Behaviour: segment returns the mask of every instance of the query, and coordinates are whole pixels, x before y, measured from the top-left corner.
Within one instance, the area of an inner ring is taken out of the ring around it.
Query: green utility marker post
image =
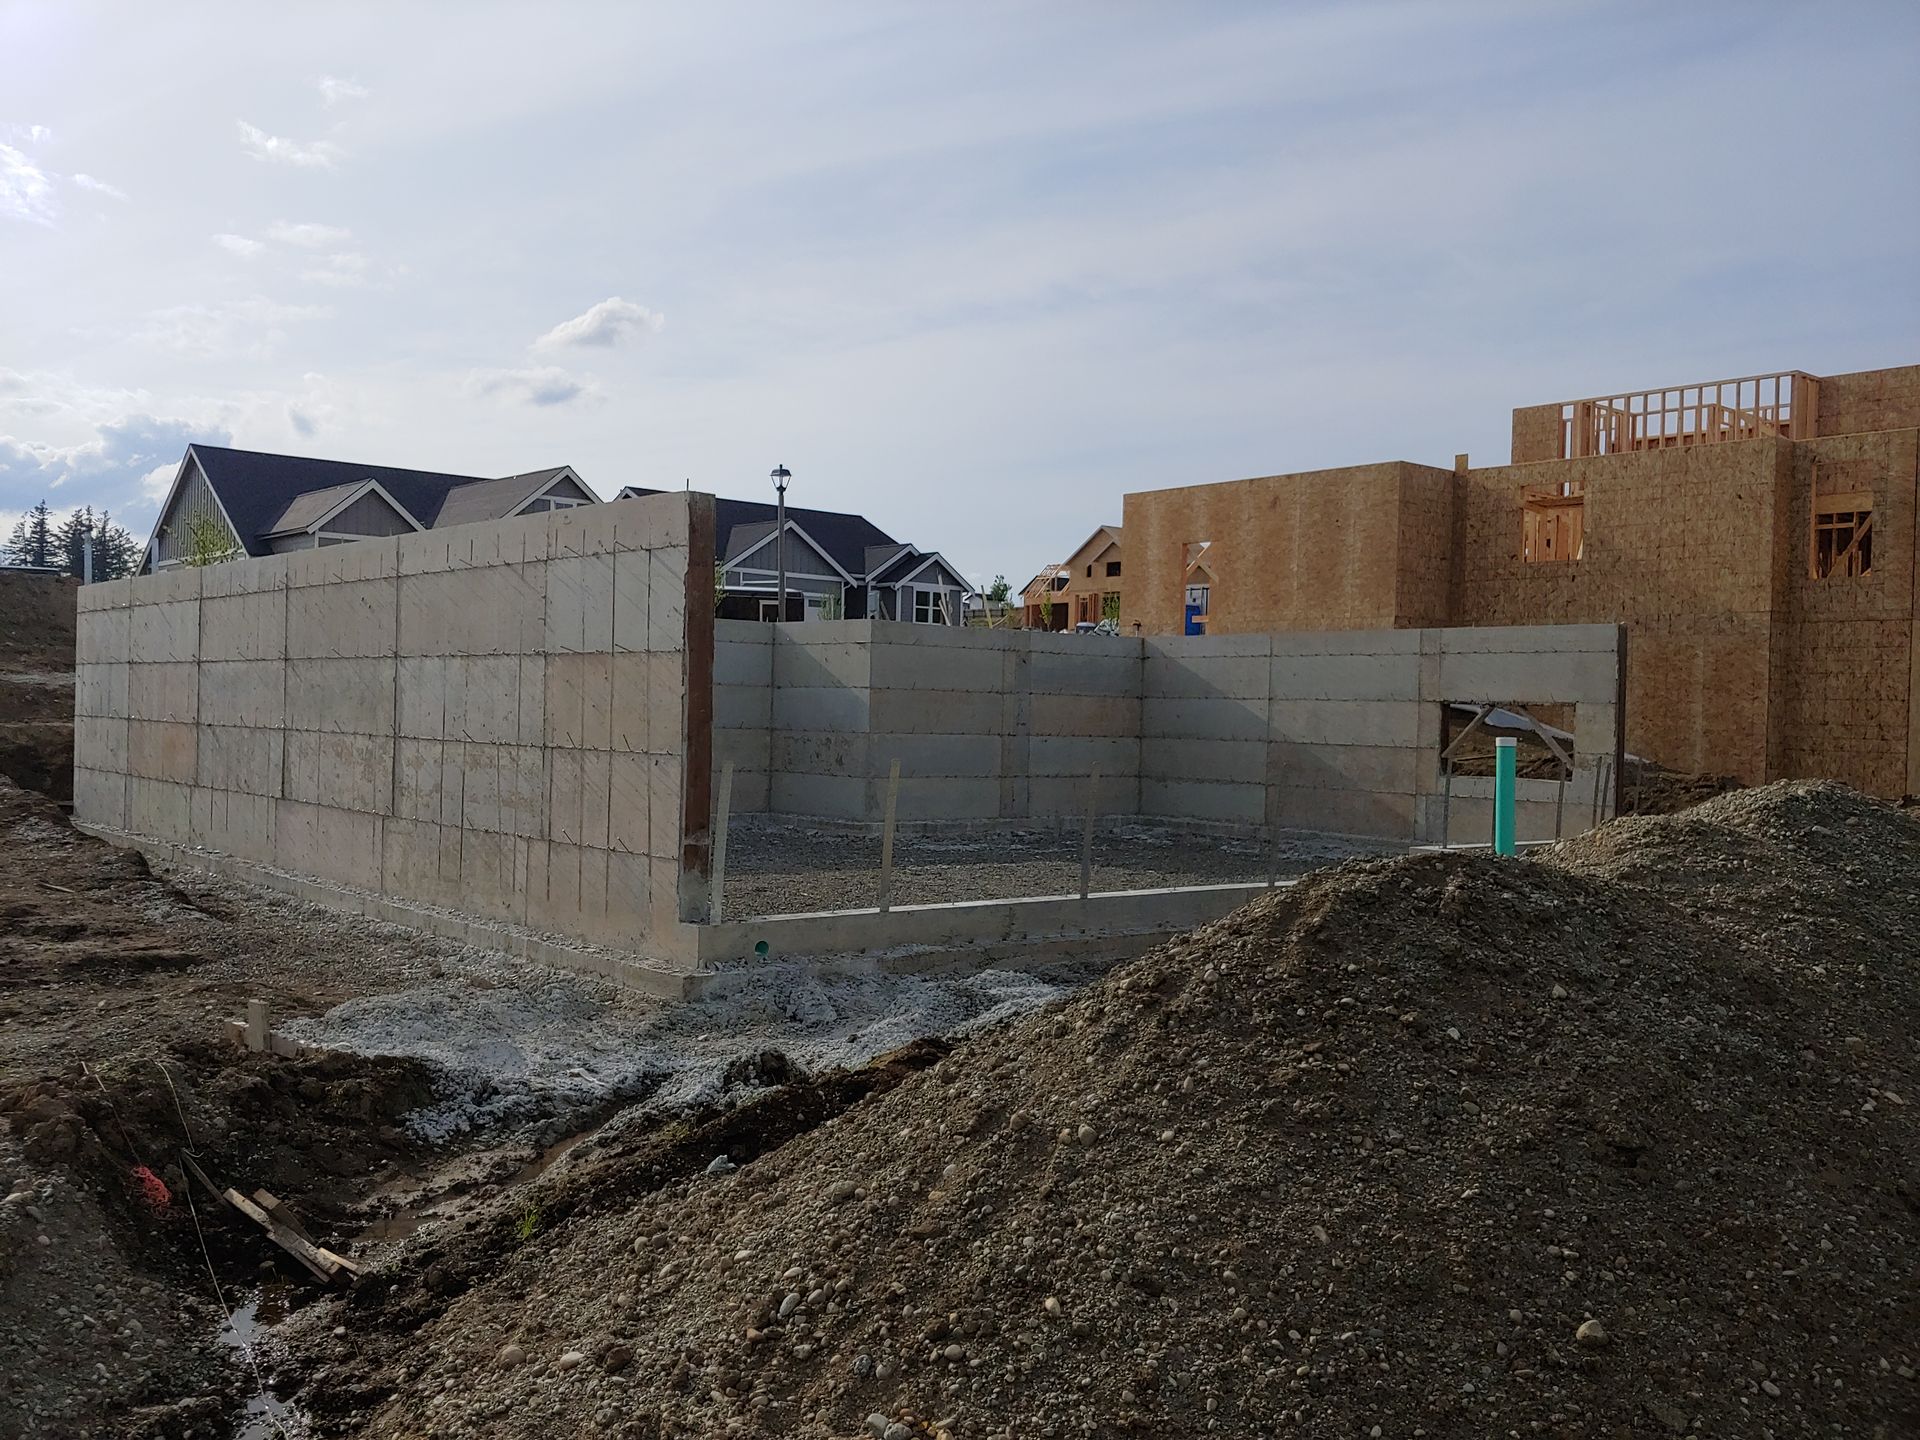
[[[1493,848],[1496,854],[1510,856],[1515,853],[1515,828],[1517,769],[1516,738],[1499,736],[1496,741],[1496,760],[1493,828]]]

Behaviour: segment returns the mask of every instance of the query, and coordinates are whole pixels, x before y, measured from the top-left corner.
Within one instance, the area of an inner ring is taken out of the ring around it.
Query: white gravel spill
[[[923,1036],[960,1034],[1045,1005],[1091,976],[1089,971],[1065,971],[1046,977],[1000,969],[939,976],[871,975],[824,977],[804,970],[769,967],[743,992],[681,1004],[650,1001],[589,978],[548,971],[503,959],[499,966],[478,965],[427,984],[346,1002],[320,1016],[287,1022],[282,1028],[311,1043],[361,1054],[406,1056],[433,1063],[448,1076],[443,1098],[407,1120],[422,1138],[443,1139],[470,1129],[511,1124],[603,1102],[652,1096],[664,1105],[719,1099],[727,1066],[739,1057],[776,1049],[808,1071],[857,1064]]]

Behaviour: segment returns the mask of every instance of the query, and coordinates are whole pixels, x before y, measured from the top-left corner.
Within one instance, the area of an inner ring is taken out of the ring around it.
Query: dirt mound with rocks
[[[323,1417],[324,1431],[383,1436],[1028,1435],[1906,1435],[1920,1427],[1920,1090],[1919,823],[1834,786],[1774,785],[1659,820],[1626,820],[1533,862],[1429,853],[1326,870],[1127,965],[1053,1009],[965,1042],[942,1061],[739,1169],[634,1190],[632,1201],[499,1236],[492,1268],[397,1347],[352,1299],[310,1308],[293,1336],[310,1396],[349,1376],[377,1406]]]

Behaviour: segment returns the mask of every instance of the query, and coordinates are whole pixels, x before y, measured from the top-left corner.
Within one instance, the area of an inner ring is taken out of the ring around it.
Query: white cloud
[[[164,500],[180,468],[178,460],[170,460],[157,465],[139,478],[138,483],[142,495],[148,500],[156,504]]]
[[[189,304],[154,311],[134,338],[161,349],[183,354],[229,358],[259,358],[272,353],[286,338],[286,325],[330,317],[330,307],[285,304],[257,296],[219,305]]]
[[[307,281],[339,287],[358,287],[368,283],[371,263],[365,255],[355,252],[340,252],[327,256],[320,267],[301,271],[301,278]]]
[[[79,188],[101,194],[113,199],[125,202],[131,199],[127,193],[116,186],[83,173],[76,173],[71,178],[73,183]]]
[[[476,370],[467,375],[466,386],[470,393],[485,397],[502,395],[541,407],[563,405],[580,398],[595,398],[599,394],[590,380],[582,380],[557,367],[546,366],[517,369]]]
[[[330,107],[346,101],[365,99],[370,93],[364,86],[349,80],[329,75],[323,75],[315,82],[325,104]]]
[[[57,211],[51,179],[21,151],[13,146],[0,143],[0,216],[51,226]]]
[[[250,259],[261,253],[266,248],[260,241],[232,233],[221,233],[211,237],[216,245],[241,258]]]
[[[268,227],[265,233],[269,239],[297,248],[316,249],[339,245],[351,239],[351,232],[344,228],[309,222],[297,223],[285,221],[277,221]]]
[[[255,159],[305,168],[333,168],[343,153],[338,145],[326,140],[303,143],[287,138],[270,135],[246,121],[238,121],[238,126],[243,149]]]
[[[53,133],[50,127],[38,124],[5,123],[0,125],[0,137],[12,140],[24,141],[29,144],[38,145],[52,140]]]
[[[59,446],[0,435],[0,504],[9,510],[22,509],[58,491],[72,490],[72,499],[62,498],[62,506],[90,504],[97,510],[108,509],[122,515],[158,501],[169,487],[182,454],[190,443],[230,444],[232,435],[225,426],[145,413],[129,413],[93,427],[92,438],[71,445]]]
[[[664,323],[664,316],[646,307],[615,296],[597,303],[580,315],[563,322],[536,339],[532,348],[538,352],[577,346],[611,347],[630,334],[658,332]]]

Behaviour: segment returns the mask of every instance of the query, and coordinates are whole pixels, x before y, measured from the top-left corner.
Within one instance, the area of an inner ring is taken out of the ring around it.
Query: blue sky
[[[792,468],[794,503],[856,510],[980,577],[1023,578],[1120,514],[1124,491],[1384,459],[1505,459],[1511,407],[1572,396],[1791,368],[1830,372],[1920,361],[1919,5],[1888,3],[917,4],[122,6],[0,0],[0,523],[35,500],[110,507],[142,535],[188,440],[488,475],[570,462],[604,495],[630,482],[761,498],[776,462]]]

